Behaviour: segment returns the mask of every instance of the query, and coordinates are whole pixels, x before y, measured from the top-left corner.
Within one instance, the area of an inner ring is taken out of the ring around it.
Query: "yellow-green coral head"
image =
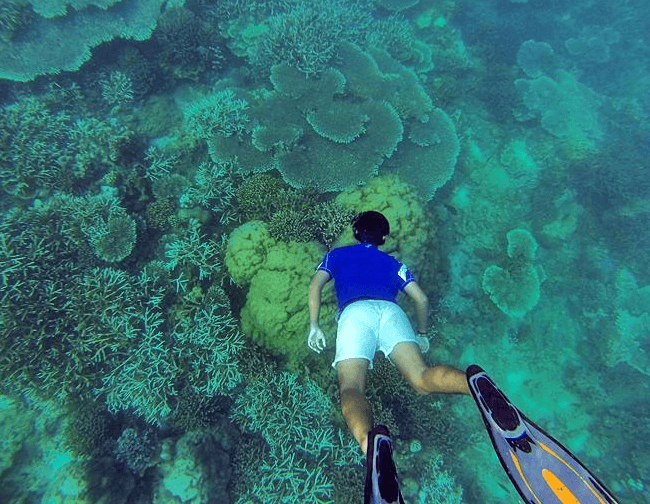
[[[246,223],[233,230],[229,238],[226,250],[225,264],[233,280],[239,283],[249,283],[250,281],[266,260],[267,251],[275,244],[275,241],[270,235],[264,223],[261,221],[254,220]]]

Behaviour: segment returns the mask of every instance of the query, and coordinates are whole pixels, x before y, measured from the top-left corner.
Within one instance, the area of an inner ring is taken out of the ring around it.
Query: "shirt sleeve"
[[[400,267],[398,271],[398,275],[402,282],[399,288],[402,290],[410,283],[415,281],[415,278],[406,265],[400,262]]]
[[[328,252],[323,259],[317,268],[317,271],[322,270],[326,272],[333,278],[333,273],[331,269],[331,254],[332,253]]]

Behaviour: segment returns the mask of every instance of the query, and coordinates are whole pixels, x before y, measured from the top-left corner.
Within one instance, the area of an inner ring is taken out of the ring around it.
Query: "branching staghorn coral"
[[[190,187],[179,197],[179,205],[184,208],[190,208],[198,206],[211,210],[219,217],[219,222],[224,225],[237,220],[238,216],[238,209],[234,203],[235,195],[235,185],[239,177],[236,173],[234,163],[215,163],[206,161],[199,164],[194,177],[194,184]]]
[[[6,193],[22,199],[47,195],[56,189],[67,189],[87,177],[97,177],[119,164],[119,151],[121,143],[130,138],[131,132],[126,126],[98,119],[88,114],[74,117],[72,113],[65,108],[66,104],[59,93],[53,91],[39,96],[26,96],[0,108],[0,149],[4,154],[4,161],[0,166],[0,184]],[[72,88],[68,91],[74,96],[78,89]]]
[[[249,121],[247,113],[248,104],[245,99],[237,98],[235,92],[229,88],[212,94],[201,100],[190,104],[185,110],[185,114],[188,131],[198,138],[208,139],[217,134],[227,137],[241,135]]]
[[[332,412],[332,403],[314,381],[307,379],[300,381],[295,375],[285,372],[260,378],[247,386],[237,398],[230,417],[246,431],[260,433],[270,448],[268,455],[255,470],[254,475],[243,475],[251,479],[252,484],[245,487],[237,502],[242,503],[258,498],[271,498],[281,502],[311,503],[315,502],[332,502],[333,487],[329,475],[339,467],[357,464],[360,458],[360,452],[355,442],[343,434],[340,428],[335,428],[330,419]]]
[[[221,243],[204,237],[201,233],[198,221],[192,220],[186,237],[175,240],[167,244],[165,254],[168,260],[165,265],[167,269],[181,275],[185,274],[187,282],[194,276],[199,280],[210,277],[214,274],[219,272],[221,267],[220,257],[221,251]],[[185,290],[184,284],[177,282],[177,291]]]
[[[269,2],[260,11],[266,11],[266,15],[258,15],[251,9],[243,9],[230,21],[222,22],[222,30],[225,36],[229,38],[229,45],[232,51],[240,56],[246,57],[260,75],[265,75],[274,64],[286,64],[294,67],[305,76],[314,76],[326,70],[336,55],[336,45],[342,41],[359,42],[364,38],[372,23],[372,17],[368,8],[359,2],[336,0],[328,0],[324,2],[311,0],[302,2],[284,2],[276,6]]]
[[[103,209],[106,202],[89,198],[62,197],[48,199],[43,205],[22,213],[12,212],[0,222],[0,277],[5,286],[0,297],[0,322],[3,335],[0,350],[0,384],[5,391],[16,393],[24,390],[63,401],[73,397],[77,400],[101,398],[111,411],[130,410],[150,423],[160,424],[171,411],[177,394],[196,393],[207,397],[226,392],[240,380],[235,355],[243,343],[224,293],[211,289],[204,294],[195,288],[187,298],[177,292],[163,268],[160,275],[154,266],[138,276],[113,268],[99,267],[99,261],[93,259],[92,248],[83,229],[93,214],[93,205]],[[187,278],[194,283],[201,272],[190,270]],[[201,259],[193,261],[186,254],[177,261],[201,264]],[[205,256],[211,275],[219,268]]]

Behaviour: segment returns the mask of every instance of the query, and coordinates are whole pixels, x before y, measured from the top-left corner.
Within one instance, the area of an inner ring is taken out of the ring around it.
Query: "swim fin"
[[[470,390],[480,410],[494,448],[506,473],[525,502],[529,504],[618,504],[617,500],[606,488],[584,465],[562,445],[521,413],[507,398],[483,369],[476,365],[471,365],[465,370]]]
[[[367,458],[367,472],[364,495],[364,504],[405,504],[400,489],[396,468],[393,459],[392,443],[388,429],[382,425],[377,425],[369,432]]]

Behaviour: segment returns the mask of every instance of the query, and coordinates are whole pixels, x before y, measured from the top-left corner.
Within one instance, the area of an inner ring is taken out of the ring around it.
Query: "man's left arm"
[[[429,309],[428,298],[424,291],[419,286],[415,281],[410,281],[404,288],[404,292],[414,301],[417,319],[417,332],[421,334],[426,334],[428,331],[428,313]]]

